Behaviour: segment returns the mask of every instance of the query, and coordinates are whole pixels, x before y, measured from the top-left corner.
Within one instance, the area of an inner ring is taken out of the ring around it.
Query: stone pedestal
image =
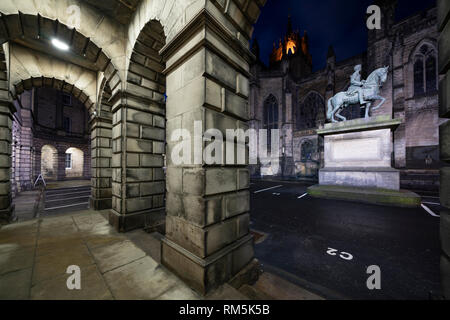
[[[400,190],[400,172],[392,167],[393,147],[393,130],[402,123],[400,119],[393,119],[388,115],[365,119],[359,119],[336,123],[326,124],[323,129],[318,130],[318,134],[324,136],[325,148],[325,167],[319,171],[319,185],[312,187],[309,191],[312,196],[325,197],[347,200],[367,202],[379,204],[405,206],[416,206],[420,204],[420,197],[410,192]]]

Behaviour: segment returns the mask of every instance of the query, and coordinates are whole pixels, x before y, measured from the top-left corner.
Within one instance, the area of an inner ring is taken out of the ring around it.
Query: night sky
[[[257,38],[260,46],[260,58],[267,65],[274,41],[278,44],[279,39],[285,36],[288,14],[291,13],[294,31],[299,29],[302,36],[305,29],[308,31],[310,51],[313,57],[313,67],[314,71],[325,67],[329,44],[333,45],[338,61],[346,59],[365,51],[367,46],[366,10],[374,0],[268,0],[257,22],[253,36]],[[399,0],[396,15],[397,21],[435,5],[436,0]]]

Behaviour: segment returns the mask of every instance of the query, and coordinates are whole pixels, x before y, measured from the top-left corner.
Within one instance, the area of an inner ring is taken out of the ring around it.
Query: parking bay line
[[[254,192],[254,194],[255,194],[266,191],[278,188],[283,187],[283,185],[281,185],[273,187],[260,190]]]
[[[433,211],[423,204],[421,204],[422,208],[430,214],[431,216],[436,217],[440,217],[440,215],[436,215]]]
[[[440,203],[430,202],[421,202],[424,204],[435,205],[439,205],[440,207]]]
[[[302,195],[297,198],[298,199],[300,199],[308,195],[308,193],[306,193]]]

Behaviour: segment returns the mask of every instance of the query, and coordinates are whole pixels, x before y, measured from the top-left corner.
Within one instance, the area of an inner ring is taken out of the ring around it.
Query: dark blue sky
[[[372,4],[374,0],[268,0],[263,9],[255,28],[254,35],[258,40],[260,47],[260,57],[264,63],[268,64],[268,57],[273,47],[273,42],[278,43],[279,39],[286,34],[287,16],[291,13],[294,31],[299,28],[301,35],[306,28],[309,36],[310,51],[313,57],[313,66],[315,71],[325,66],[326,57],[329,45],[333,44],[338,61],[351,57],[366,50],[367,44],[366,11],[368,6]],[[398,0],[396,19],[400,20],[435,5],[436,0]]]

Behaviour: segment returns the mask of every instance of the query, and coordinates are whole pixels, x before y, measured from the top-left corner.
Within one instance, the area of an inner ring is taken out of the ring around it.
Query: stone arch
[[[51,87],[72,94],[77,98],[91,111],[96,101],[97,83],[97,77],[95,72],[82,68],[71,63],[56,59],[42,53],[19,46],[10,45],[10,90],[14,98],[24,91],[36,87]]]
[[[57,180],[58,176],[58,151],[56,147],[52,145],[47,144],[41,147],[40,153],[40,157],[41,157],[40,161],[41,165],[40,170],[40,174],[47,180]]]
[[[164,219],[165,209],[165,192],[164,155],[166,151],[165,140],[166,115],[165,100],[165,92],[166,78],[164,74],[165,64],[159,52],[166,43],[164,29],[159,21],[151,20],[142,28],[137,36],[130,58],[126,84],[121,105],[113,105],[112,138],[113,149],[112,162],[112,211],[111,218],[122,232],[133,228],[145,226],[152,229]],[[124,157],[128,159],[125,163],[118,161]],[[126,135],[120,134],[125,126]]]
[[[127,31],[128,39],[126,51],[128,65],[134,51],[136,47],[136,43],[142,35],[142,31],[148,27],[148,23],[152,21],[159,21],[166,36],[166,41],[170,42],[191,19],[204,8],[202,1],[197,0],[181,1],[151,0],[142,0],[135,13],[129,26]]]
[[[74,147],[69,147],[65,152],[66,156],[65,173],[65,177],[68,178],[82,178],[84,175],[84,153],[81,149]],[[67,155],[71,155],[68,158]]]
[[[74,52],[94,61],[102,71],[106,70],[110,63],[114,69],[119,70],[121,79],[124,74],[126,41],[125,36],[125,28],[120,24],[96,10],[81,0],[62,1],[58,0],[24,1],[4,0],[1,9],[2,16],[0,26],[0,44],[19,38],[42,39],[48,41],[49,37],[54,36],[72,45]]]

